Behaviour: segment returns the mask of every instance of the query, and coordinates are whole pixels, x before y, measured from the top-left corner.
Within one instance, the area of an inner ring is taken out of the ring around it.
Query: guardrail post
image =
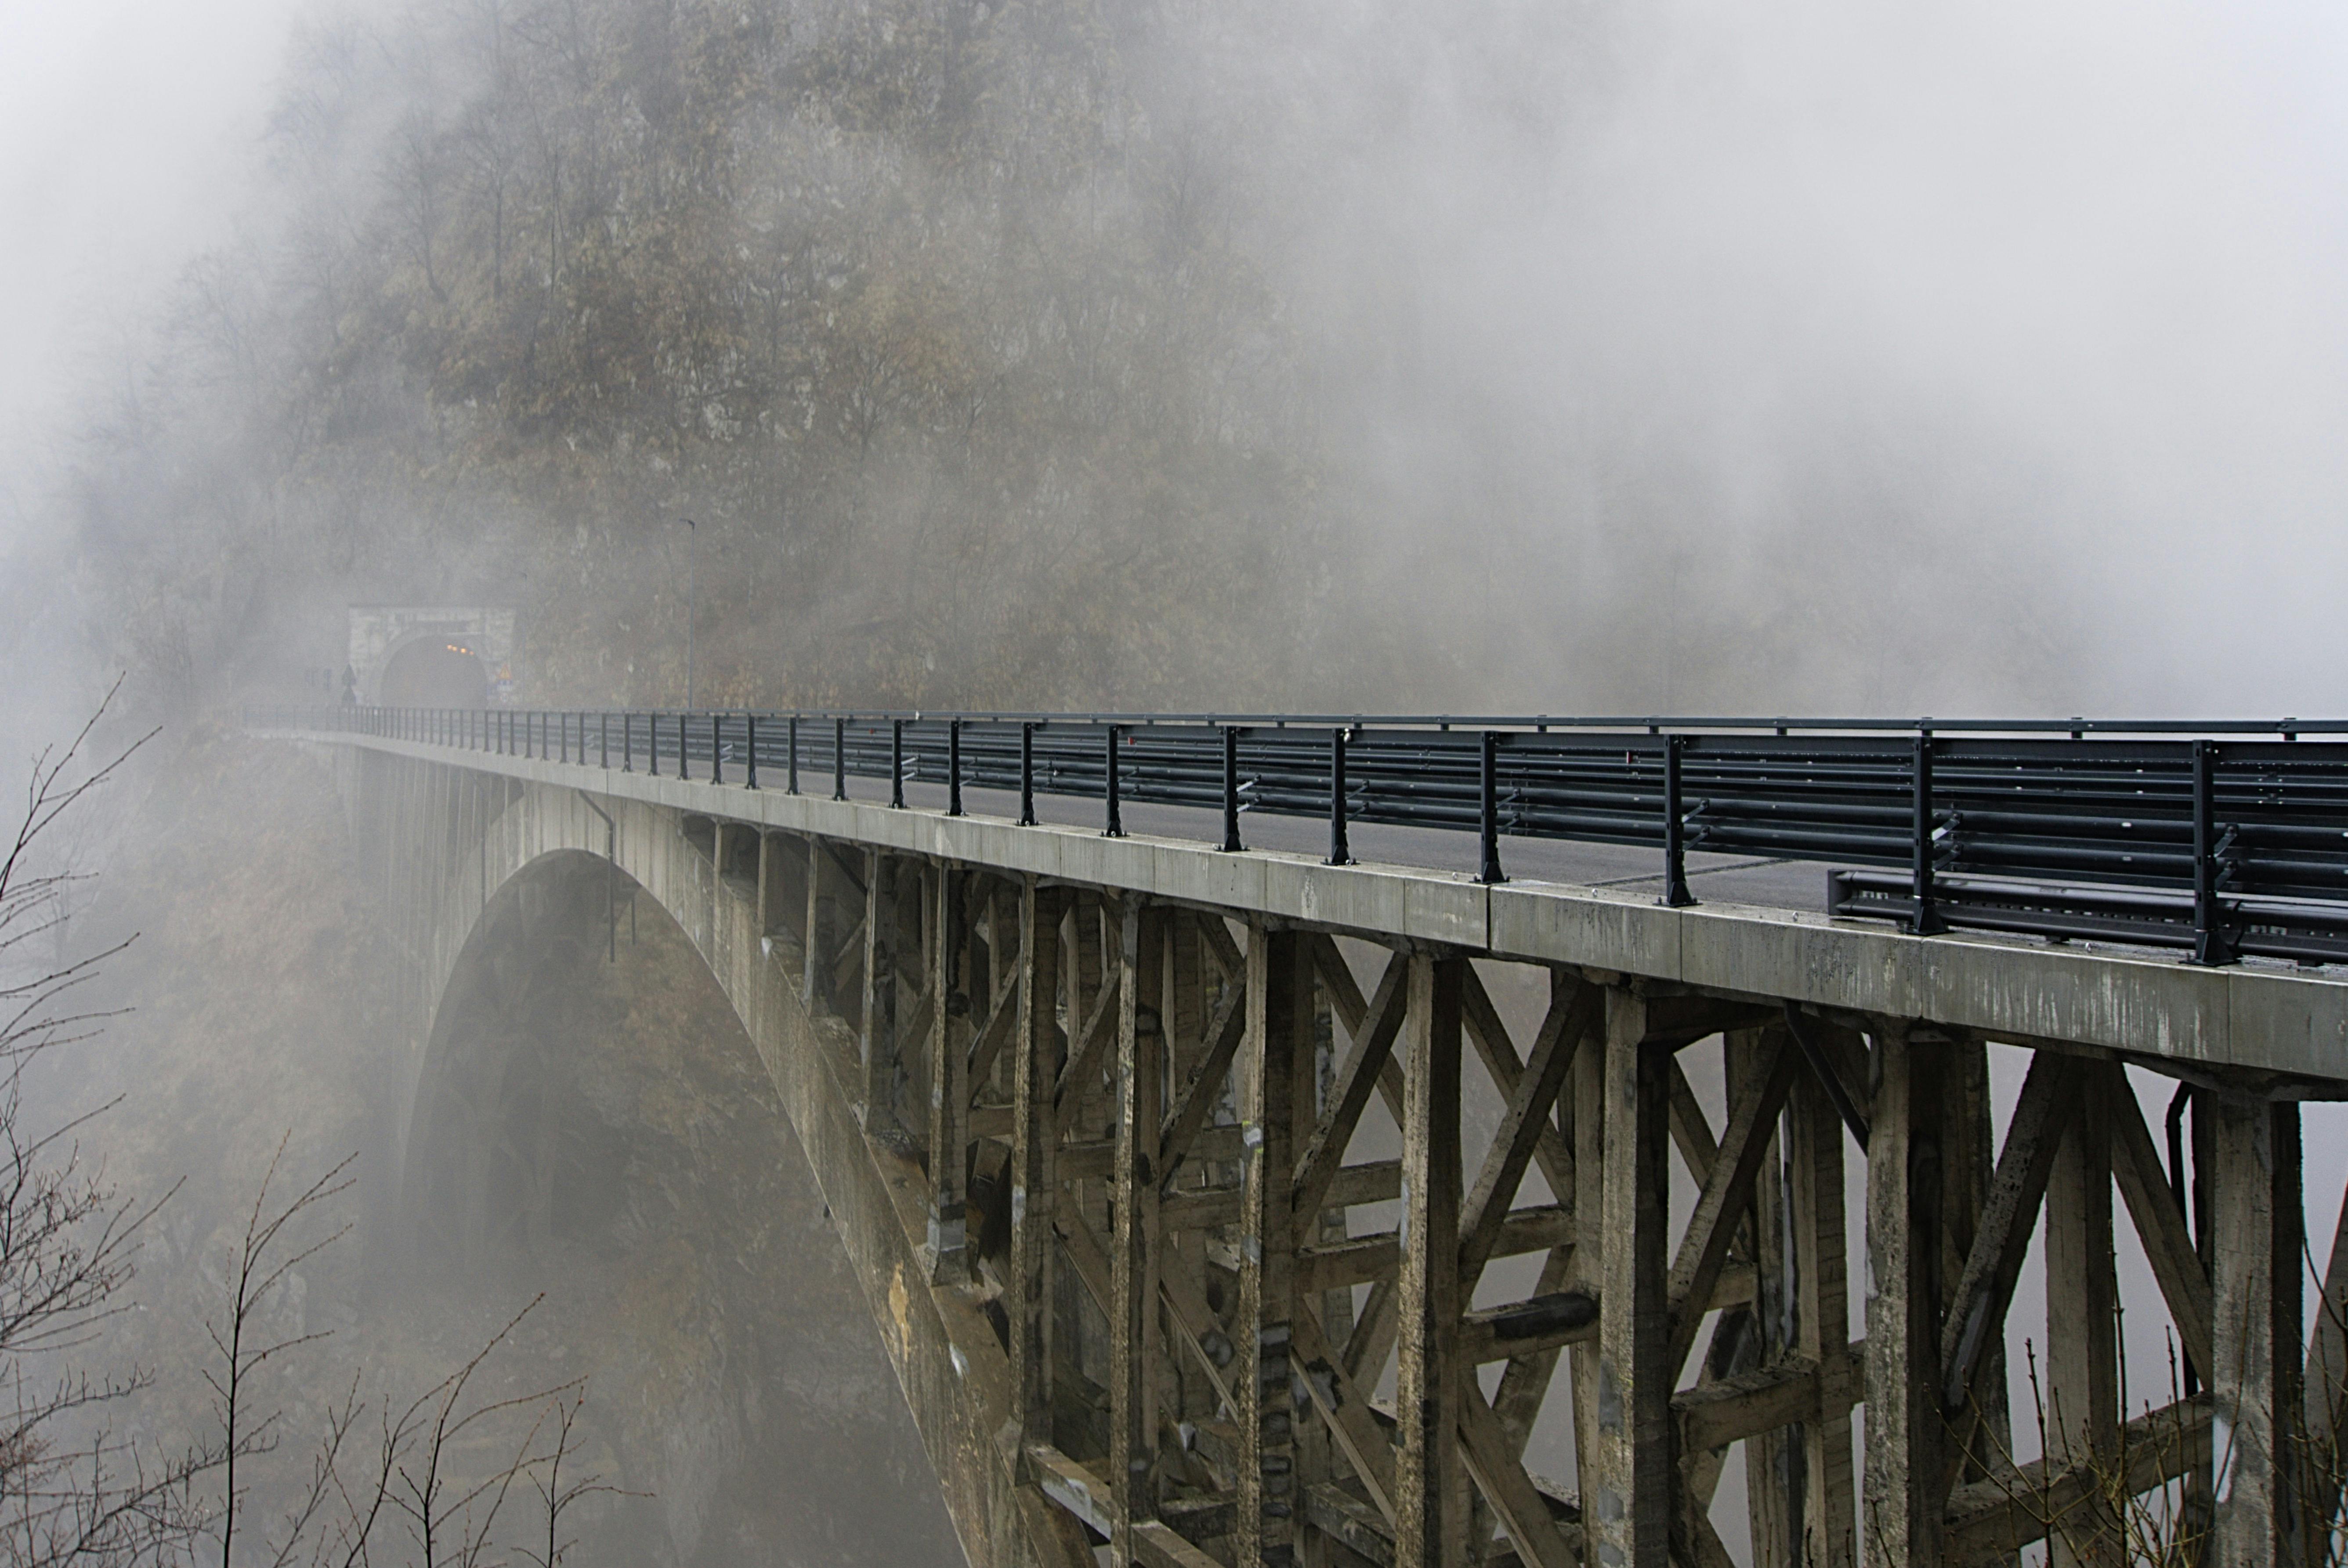
[[[1936,935],[1949,929],[1946,922],[1937,912],[1934,881],[1934,814],[1932,804],[1932,765],[1933,742],[1931,730],[1921,730],[1914,742],[1911,772],[1913,786],[1911,886],[1912,908],[1910,921],[1911,934]]]
[[[711,730],[713,752],[709,782],[713,784],[722,784],[722,715],[713,711],[711,717]]]
[[[1126,836],[1122,825],[1117,749],[1120,727],[1111,724],[1107,727],[1105,786],[1106,823],[1104,836],[1115,838]]]
[[[658,711],[654,711],[647,714],[648,736],[648,777],[658,777]]]
[[[680,712],[677,727],[678,754],[676,775],[680,782],[689,781],[689,712]]]
[[[1037,822],[1034,801],[1034,736],[1035,726],[1031,721],[1022,723],[1021,742],[1019,825],[1035,825]]]
[[[2235,963],[2238,959],[2218,891],[2222,878],[2220,826],[2216,820],[2215,784],[2220,749],[2217,742],[2204,739],[2193,743],[2193,882],[2196,963],[2216,966]]]
[[[1343,726],[1331,731],[1330,775],[1330,852],[1325,864],[1340,866],[1355,864],[1350,854],[1345,798],[1346,784],[1345,764],[1346,733]]]
[[[891,722],[891,791],[890,805],[893,808],[903,808],[905,804],[903,790],[903,720],[894,718]]]
[[[788,721],[787,750],[787,793],[795,795],[800,792],[798,766],[799,761],[799,718],[795,712]]]
[[[1686,907],[1696,903],[1687,881],[1684,854],[1683,774],[1683,753],[1687,737],[1676,734],[1664,737],[1664,825],[1665,886],[1662,903],[1670,907]]]
[[[961,735],[961,720],[953,719],[948,721],[948,753],[947,756],[948,789],[948,815],[957,817],[964,815],[962,789]]]
[[[1223,772],[1223,852],[1241,852],[1244,847],[1240,835],[1239,755],[1239,730],[1227,724],[1222,730]]]
[[[757,713],[746,713],[746,787],[754,790],[758,789],[757,769]]]
[[[1482,733],[1479,753],[1479,814],[1480,865],[1478,881],[1488,886],[1507,882],[1499,859],[1497,774],[1498,733],[1488,730]]]
[[[848,798],[845,786],[846,773],[845,759],[845,738],[848,721],[845,716],[835,717],[835,728],[833,759],[833,800],[844,801]]]
[[[609,767],[609,711],[602,711],[598,713],[597,720],[599,741],[599,766],[607,771]]]

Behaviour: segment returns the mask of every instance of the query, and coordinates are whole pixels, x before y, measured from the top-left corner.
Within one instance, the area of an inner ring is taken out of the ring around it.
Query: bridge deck
[[[886,805],[875,781],[849,779],[849,801],[365,736],[335,739],[383,752],[790,832],[1274,917],[1380,938],[1414,938],[1505,958],[1589,967],[1726,995],[1793,999],[1814,1007],[1937,1023],[2016,1043],[2053,1041],[2103,1047],[2150,1060],[2264,1071],[2348,1085],[2348,979],[2268,961],[2208,968],[2166,953],[1967,931],[1919,938],[1871,922],[1831,919],[1818,911],[1824,867],[1789,861],[1716,873],[1693,859],[1705,901],[1682,909],[1659,906],[1636,849],[1548,840],[1512,841],[1511,881],[1488,887],[1459,869],[1461,835],[1373,825],[1354,830],[1361,865],[1331,867],[1310,851],[1310,822],[1250,817],[1250,835],[1265,846],[1226,855],[1202,832],[1212,814],[1163,806],[1127,807],[1128,837],[1110,840],[1083,823],[1087,803],[1038,796],[1039,825],[1025,828],[984,808],[1014,804],[1007,795],[970,790],[960,819],[911,790],[904,810]]]
[[[1426,864],[1458,840],[1364,826],[1354,847],[1387,862],[1334,866],[1261,818],[1246,852],[1223,852],[1176,808],[1132,807],[1127,835],[974,813],[760,789],[366,735],[329,734],[351,762],[386,876],[441,888],[433,920],[461,924],[499,883],[554,849],[605,854],[676,914],[742,1010],[824,1183],[974,1562],[1077,1567],[1103,1537],[1119,1563],[1715,1568],[1734,1559],[1715,1515],[1728,1454],[1744,1454],[1743,1554],[1771,1568],[1981,1563],[2050,1540],[2065,1562],[2116,1561],[2122,1537],[2157,1514],[2180,1558],[2235,1568],[2336,1556],[2348,1434],[2348,1239],[2334,1240],[2305,1313],[2301,1263],[2324,1251],[2307,1233],[2299,1101],[2348,1096],[2348,984],[2329,974],[1977,933],[1925,936],[1761,901],[1660,905],[1633,852],[1514,845],[1507,883]],[[2040,1456],[2021,1465],[2007,1368],[2027,1332],[2055,1395]],[[2188,1381],[2158,1409],[2131,1412],[2123,1368],[2169,1336]],[[2180,1077],[2167,1163],[2124,1062]],[[1988,1044],[2024,1047],[2029,1070],[2008,1112],[1993,1105]],[[1711,873],[1798,904],[1800,866]],[[2045,1284],[2044,1327],[2007,1321],[2026,1267]],[[1865,1211],[1866,1259],[1845,1258],[1846,1186]]]

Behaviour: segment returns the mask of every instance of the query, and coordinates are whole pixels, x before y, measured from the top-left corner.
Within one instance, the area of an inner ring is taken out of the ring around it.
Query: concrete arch
[[[441,1006],[478,931],[505,889],[537,866],[592,857],[636,893],[640,914],[655,907],[673,923],[726,998],[798,1141],[920,1435],[965,1556],[980,1567],[1077,1561],[1050,1545],[1066,1536],[1056,1512],[1018,1486],[995,1441],[1008,1401],[1007,1369],[994,1329],[978,1306],[931,1285],[917,1246],[925,1212],[921,1167],[913,1151],[866,1137],[854,1112],[855,1040],[841,1019],[810,1015],[794,988],[798,956],[787,933],[767,930],[758,879],[766,842],[757,831],[653,802],[596,796],[539,782],[493,781],[419,759],[338,747],[335,755],[363,853],[380,872],[409,993],[401,1116],[391,1135],[396,1152],[419,1148],[413,1112],[425,1091]]]
[[[510,1352],[547,1385],[585,1375],[594,1391],[585,1414],[623,1491],[576,1553],[582,1566],[951,1562],[954,1540],[930,1467],[813,1176],[731,1006],[680,928],[647,898],[610,941],[606,901],[615,886],[606,860],[574,849],[533,858],[497,890],[476,922],[438,1009],[411,1125],[402,1233],[414,1259],[400,1277],[438,1301],[497,1308],[542,1297]]]

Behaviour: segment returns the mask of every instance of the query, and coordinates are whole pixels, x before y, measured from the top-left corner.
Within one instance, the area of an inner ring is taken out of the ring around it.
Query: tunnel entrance
[[[488,672],[470,647],[458,641],[427,637],[406,645],[392,656],[382,674],[379,701],[386,705],[443,708],[479,708],[487,705]]]
[[[685,935],[652,897],[594,856],[568,851],[539,860],[499,890],[476,927],[441,1000],[408,1144],[403,1227],[413,1261],[398,1287],[447,1310],[417,1314],[386,1299],[387,1314],[476,1327],[545,1292],[518,1341],[525,1377],[586,1378],[598,1451],[615,1485],[647,1496],[608,1499],[608,1517],[565,1559],[579,1568],[642,1564],[705,1565],[954,1563],[963,1560],[939,1488],[823,1198],[746,1031]]]

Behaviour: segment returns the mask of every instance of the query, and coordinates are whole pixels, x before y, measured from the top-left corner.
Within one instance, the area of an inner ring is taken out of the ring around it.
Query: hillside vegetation
[[[199,261],[176,295],[160,353],[134,354],[75,484],[74,510],[105,624],[127,661],[188,696],[225,694],[332,654],[341,604],[355,598],[518,601],[527,612],[529,692],[540,701],[673,700],[680,690],[688,515],[699,520],[701,690],[716,702],[1136,702],[1269,690],[1312,604],[1295,599],[1313,519],[1312,437],[1293,417],[1296,363],[1277,302],[1231,235],[1241,198],[1122,62],[1148,23],[1076,0],[947,5],[476,0],[464,7],[314,19],[300,32],[268,145],[273,198],[245,248]]]
[[[312,14],[292,44],[244,239],[191,264],[154,327],[129,333],[74,455],[63,505],[96,657],[159,710],[303,691],[303,674],[340,663],[345,605],[382,600],[512,603],[524,616],[520,699],[541,704],[682,701],[688,588],[698,575],[698,694],[715,703],[1601,712],[1970,711],[2086,702],[2115,676],[2078,658],[2096,624],[2069,596],[2061,518],[2106,505],[2042,430],[2014,431],[2006,394],[1863,313],[1838,230],[1716,203],[1758,105],[1656,106],[1683,46],[1645,7],[1330,0],[376,0],[376,9]]]

